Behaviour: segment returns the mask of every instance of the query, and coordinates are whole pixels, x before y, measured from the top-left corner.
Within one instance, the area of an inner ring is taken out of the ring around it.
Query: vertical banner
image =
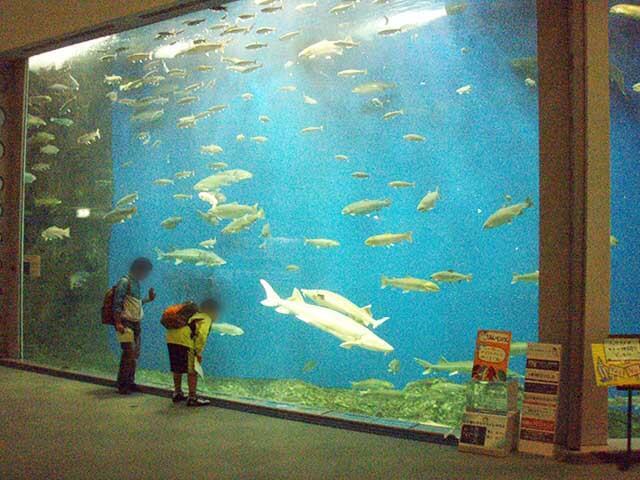
[[[555,448],[555,438],[557,423],[561,359],[561,346],[556,344],[529,343],[528,346],[525,376],[525,387],[522,411],[518,451],[548,456],[553,456]]]
[[[509,358],[512,333],[507,331],[485,330],[479,330],[477,337],[473,368],[472,373],[472,379],[480,381],[506,381],[509,362]]]

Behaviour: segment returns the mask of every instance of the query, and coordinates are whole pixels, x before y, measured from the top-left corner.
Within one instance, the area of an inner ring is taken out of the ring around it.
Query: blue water
[[[611,266],[611,333],[637,333],[637,313],[640,308],[640,299],[636,294],[639,269],[637,261],[633,261],[640,249],[640,232],[637,227],[640,223],[640,191],[636,188],[640,181],[640,171],[637,167],[637,154],[640,142],[637,132],[640,108],[640,95],[632,90],[631,86],[640,80],[640,65],[637,60],[637,50],[640,38],[637,21],[616,17],[610,17],[609,27],[610,61],[624,72],[626,95],[622,94],[619,89],[612,84],[611,93],[611,203],[612,233],[619,239],[619,245],[612,249]],[[631,1],[626,3],[640,5],[639,1]]]
[[[217,236],[216,251],[228,264],[212,269],[156,260],[153,274],[143,287],[155,287],[159,297],[146,308],[141,364],[145,368],[168,370],[163,328],[158,321],[164,306],[212,294],[225,306],[221,320],[241,326],[246,333],[239,337],[212,337],[203,364],[209,375],[250,378],[301,378],[323,386],[348,386],[350,381],[373,377],[388,379],[399,386],[420,377],[421,369],[412,358],[470,360],[478,328],[511,330],[515,341],[537,341],[537,285],[510,284],[512,273],[538,269],[538,136],[537,93],[510,69],[510,59],[536,55],[535,1],[470,2],[464,13],[447,17],[440,2],[395,2],[379,7],[362,2],[340,17],[326,13],[334,4],[320,1],[320,8],[301,14],[287,1],[285,11],[270,15],[258,13],[255,27],[272,26],[278,31],[268,36],[236,35],[224,55],[260,60],[264,68],[246,75],[226,71],[217,54],[166,60],[168,67],[193,70],[181,86],[216,78],[216,88],[198,90],[199,102],[184,106],[168,103],[162,120],[151,126],[130,123],[131,108],[114,103],[112,142],[114,169],[114,200],[137,190],[139,215],[111,230],[109,277],[114,282],[140,254],[155,259],[154,249],[187,248]],[[334,290],[360,305],[372,304],[375,317],[392,317],[374,332],[396,348],[390,355],[358,349],[342,350],[339,339],[262,305],[261,277],[269,281],[281,296],[288,296],[294,287]],[[207,208],[192,189],[196,181],[214,173],[205,166],[217,160],[254,173],[254,179],[222,189],[229,201],[262,206],[274,238],[261,250],[260,223],[236,235],[225,235],[199,218],[196,212]],[[380,275],[425,277],[447,268],[474,275],[471,283],[442,284],[440,293],[403,293],[395,289],[380,290]],[[361,45],[332,60],[318,59],[283,68],[303,48],[322,39],[341,39],[349,35]],[[535,205],[510,225],[483,231],[483,221],[504,204],[507,193],[516,203],[531,195]],[[384,18],[412,11],[411,19],[418,19],[416,12],[433,12],[434,20],[408,32],[384,39],[374,33],[384,27]],[[366,198],[390,198],[394,204],[375,217],[349,217],[340,214],[344,205]],[[178,19],[119,36],[118,41],[135,45],[141,51],[161,44],[152,39],[157,31],[183,27]],[[370,97],[351,94],[353,86],[375,80],[398,83],[398,87],[377,96],[391,101],[383,110],[369,106]],[[366,247],[363,240],[376,233],[413,231],[415,242],[388,249]],[[193,129],[177,130],[176,119],[222,103],[230,108],[200,122]],[[187,38],[220,38],[205,27],[219,21],[220,13],[210,11],[185,18],[207,17],[207,23],[186,29]],[[415,208],[425,193],[438,187],[442,196],[433,212],[419,213]],[[118,59],[111,73],[133,78],[144,75],[143,67]],[[340,248],[317,250],[303,244],[305,236],[338,239]],[[196,176],[162,188],[151,183],[183,170],[195,170]],[[229,4],[229,17],[258,8],[251,1]],[[352,79],[336,77],[338,70],[366,67],[368,75]],[[155,149],[135,139],[142,129],[163,142]],[[200,154],[200,145],[219,143],[225,151],[214,157]],[[393,190],[386,185],[391,180],[416,181],[416,189]],[[184,220],[174,231],[161,228],[160,221],[178,214]],[[268,143],[235,142],[238,134],[268,136]],[[270,43],[267,49],[247,52],[242,46],[256,40]],[[386,374],[387,363],[395,357],[403,363],[399,374]],[[300,28],[304,33],[287,42],[278,41],[277,36]],[[405,142],[402,136],[416,132],[428,138],[424,143]],[[153,94],[153,87],[119,94],[131,98]],[[384,122],[382,112],[403,109],[406,115]],[[323,133],[300,135],[301,127],[324,125]],[[216,65],[214,72],[195,72],[194,66],[204,63]],[[312,373],[301,373],[307,360],[319,362]],[[370,179],[353,180],[352,171],[368,171]],[[175,193],[195,194],[192,201],[173,200]],[[456,89],[471,83],[470,95],[457,95]],[[303,104],[302,93],[317,99],[318,105]],[[619,253],[632,247],[622,233]],[[297,85],[297,92],[278,92],[284,85]],[[287,264],[299,264],[300,272],[285,272]],[[336,162],[335,154],[349,155],[349,162]],[[248,103],[239,97],[247,91],[255,95]],[[271,123],[259,123],[258,115],[269,115]],[[523,361],[516,358],[511,367],[521,370]]]

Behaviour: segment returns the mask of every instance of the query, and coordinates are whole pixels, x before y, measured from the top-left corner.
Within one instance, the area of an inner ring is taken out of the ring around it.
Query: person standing
[[[128,274],[122,277],[116,285],[113,301],[113,308],[114,324],[122,351],[117,383],[118,392],[124,395],[140,391],[135,381],[136,364],[140,354],[141,345],[140,338],[141,329],[140,324],[143,317],[143,305],[153,301],[156,296],[154,289],[150,287],[147,298],[142,299],[140,283],[146,279],[151,273],[153,266],[149,259],[141,257],[134,260],[131,265]]]

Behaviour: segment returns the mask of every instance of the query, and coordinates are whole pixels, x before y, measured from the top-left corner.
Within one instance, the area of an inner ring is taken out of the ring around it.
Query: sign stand
[[[619,469],[623,471],[627,470],[634,464],[640,463],[640,455],[632,450],[633,410],[633,391],[640,390],[640,339],[640,335],[612,335],[602,344],[592,344],[592,353],[596,377],[597,386],[610,387],[616,386],[618,391],[627,391],[627,426],[626,450],[620,454],[609,454],[606,456],[618,462]]]
[[[622,386],[617,388],[618,391],[627,391],[627,427],[626,450],[622,461],[619,466],[620,469],[624,471],[628,470],[633,463],[640,463],[640,457],[634,458],[632,448],[632,439],[633,407],[633,397],[632,393],[635,389],[640,391],[640,385],[636,385],[632,386]]]

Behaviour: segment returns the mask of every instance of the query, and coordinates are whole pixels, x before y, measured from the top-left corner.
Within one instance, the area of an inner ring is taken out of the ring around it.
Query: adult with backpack
[[[141,329],[140,325],[143,317],[143,305],[153,301],[156,296],[154,289],[149,289],[147,298],[142,299],[140,283],[146,279],[151,273],[153,266],[149,259],[141,257],[134,260],[131,265],[128,274],[122,277],[106,294],[102,309],[102,323],[114,325],[122,351],[117,382],[118,392],[124,395],[140,391],[135,381],[136,364],[140,354],[141,343],[140,338]]]
[[[174,380],[174,393],[172,399],[175,404],[187,400],[187,407],[197,407],[209,405],[210,401],[198,398],[197,391],[198,370],[201,370],[202,356],[211,328],[212,323],[217,320],[219,312],[218,303],[212,299],[207,299],[201,303],[199,307],[194,303],[189,302],[168,307],[161,318],[161,323],[167,330],[166,335],[171,369]],[[189,396],[185,396],[182,389],[182,375],[187,374]]]

